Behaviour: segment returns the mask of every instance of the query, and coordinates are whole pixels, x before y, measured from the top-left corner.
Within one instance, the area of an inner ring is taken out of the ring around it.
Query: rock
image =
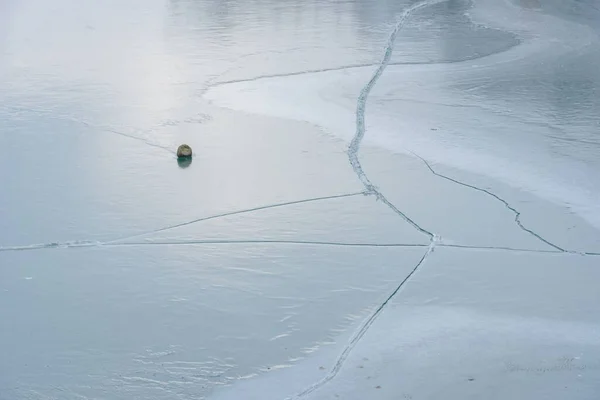
[[[186,144],[183,144],[179,146],[177,150],[177,157],[180,158],[187,158],[192,156],[192,151],[191,147]]]

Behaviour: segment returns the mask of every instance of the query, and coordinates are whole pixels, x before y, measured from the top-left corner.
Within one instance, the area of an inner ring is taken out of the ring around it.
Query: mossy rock
[[[179,146],[177,150],[177,157],[180,158],[188,158],[192,156],[192,150],[190,146],[186,144],[183,144]]]

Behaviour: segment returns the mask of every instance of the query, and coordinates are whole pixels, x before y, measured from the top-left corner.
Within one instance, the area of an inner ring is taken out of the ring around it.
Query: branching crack
[[[523,225],[520,219],[521,213],[504,199],[489,190],[463,182],[437,172],[427,160],[414,152],[409,150],[412,154],[423,162],[431,172],[433,174],[439,177],[460,185],[486,194],[494,198],[505,205],[505,207],[514,213],[515,217],[515,222],[520,229],[535,237],[535,238],[549,246],[561,252],[568,252],[568,251],[544,238],[539,234],[528,228]]]

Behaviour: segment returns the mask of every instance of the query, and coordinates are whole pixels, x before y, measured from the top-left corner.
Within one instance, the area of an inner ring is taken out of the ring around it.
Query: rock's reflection
[[[177,159],[178,166],[183,169],[185,169],[189,167],[192,163],[193,158],[191,157],[183,157]]]

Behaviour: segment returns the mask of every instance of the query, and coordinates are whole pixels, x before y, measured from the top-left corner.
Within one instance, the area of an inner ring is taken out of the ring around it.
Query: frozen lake
[[[598,399],[600,389],[600,149],[600,7],[594,0],[297,1],[185,0],[76,1],[0,0],[0,400],[85,399],[441,399]],[[195,153],[191,163],[179,163],[174,153],[180,143],[190,143]]]

